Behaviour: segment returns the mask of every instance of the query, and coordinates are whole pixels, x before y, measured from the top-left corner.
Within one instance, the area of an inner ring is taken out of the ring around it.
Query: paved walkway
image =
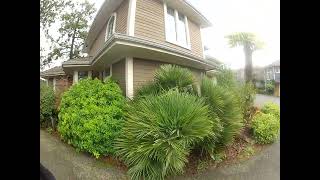
[[[184,176],[177,178],[183,180],[279,180],[280,178],[280,141],[279,141],[261,152],[257,155],[244,162],[226,167],[214,168],[208,170],[203,173],[193,177],[186,177]]]
[[[40,161],[47,169],[51,171],[57,180],[99,180],[126,179],[126,175],[113,167],[97,160],[83,153],[77,153],[74,148],[66,144],[61,142],[58,138],[54,137],[43,130],[40,130]]]

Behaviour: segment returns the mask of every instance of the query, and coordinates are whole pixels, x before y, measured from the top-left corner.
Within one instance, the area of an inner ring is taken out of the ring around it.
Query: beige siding
[[[201,35],[200,26],[196,24],[188,19],[188,23],[190,34],[190,38],[191,48],[192,52],[200,56],[201,57],[203,57],[203,51]]]
[[[165,41],[165,37],[164,20],[163,5],[161,1],[157,0],[137,0],[136,7],[135,28],[135,36],[140,37],[142,37],[154,40],[163,42]]]
[[[133,63],[133,85],[134,91],[135,93],[137,89],[143,85],[148,83],[149,82],[153,81],[155,72],[162,64],[166,64],[165,63],[152,60],[146,60],[142,59],[134,58]],[[192,72],[194,74],[195,80],[196,83],[200,82],[201,74],[202,70],[195,69],[193,68],[189,68]]]
[[[89,56],[95,56],[99,51],[102,47],[105,41],[105,36],[107,23],[106,22],[98,36],[94,42],[90,50],[89,51]]]
[[[127,24],[128,8],[128,0],[124,0],[121,4],[116,11],[116,23],[115,32],[118,33],[126,34]]]
[[[135,27],[135,36],[149,39],[158,42],[164,43],[170,46],[179,50],[186,50],[185,48],[166,42],[165,37],[165,29],[164,10],[163,3],[159,0],[137,0],[136,8]],[[202,48],[200,32],[200,27],[188,19],[191,47],[191,51],[195,56],[203,57],[203,53]]]
[[[125,60],[121,60],[116,63],[112,65],[112,78],[118,82],[120,87],[122,89],[124,96],[125,94],[126,87],[125,76]]]
[[[128,0],[124,0],[120,5],[115,12],[116,12],[116,21],[115,32],[117,33],[121,33],[126,34],[127,23],[128,7]],[[103,46],[105,41],[105,37],[107,24],[109,17],[104,18],[106,19],[105,23],[102,28],[99,34],[93,43],[93,44],[90,50],[89,51],[89,56],[95,56],[98,52]]]
[[[133,86],[134,92],[140,87],[142,86],[140,85],[146,84],[149,82],[153,81],[155,71],[163,64],[162,62],[147,60],[138,59],[134,58],[133,63]]]

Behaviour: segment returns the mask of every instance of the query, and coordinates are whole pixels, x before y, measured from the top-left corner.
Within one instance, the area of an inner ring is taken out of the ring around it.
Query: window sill
[[[176,42],[171,41],[167,40],[165,42],[175,45],[188,50],[191,51],[191,46],[189,45],[185,46]]]

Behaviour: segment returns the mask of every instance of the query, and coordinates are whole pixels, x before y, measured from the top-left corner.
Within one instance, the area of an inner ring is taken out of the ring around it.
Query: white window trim
[[[191,50],[190,33],[188,24],[188,20],[187,16],[184,15],[186,34],[187,41],[187,45],[182,44],[177,41],[178,40],[172,41],[167,39],[166,31],[166,27],[167,11],[167,5],[168,4],[164,3],[164,19],[165,33],[165,37],[167,42],[180,46],[187,49]],[[177,10],[172,8],[174,10],[175,20],[176,40],[178,36],[177,28],[178,30],[178,25],[177,23],[179,19],[178,15],[178,11]]]
[[[115,11],[114,13],[112,13],[107,22],[106,30],[105,35],[105,41],[109,40],[108,39],[108,33],[109,23],[112,18],[113,17],[114,17],[114,21],[113,26],[112,33],[115,33],[116,21],[116,15],[117,15]]]

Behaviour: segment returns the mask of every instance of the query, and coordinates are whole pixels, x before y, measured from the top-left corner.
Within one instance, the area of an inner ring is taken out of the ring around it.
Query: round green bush
[[[93,80],[85,79],[74,85],[67,91],[63,94],[60,106],[58,129],[63,139],[77,148],[77,150],[89,152],[98,158],[101,155],[114,154],[114,140],[118,135],[123,123],[123,107],[125,103],[125,99],[122,94],[121,90],[117,84],[111,80],[109,80],[104,83],[97,79]]]
[[[44,84],[40,84],[40,125],[43,126],[48,126],[46,125],[50,122],[50,118],[53,114],[55,110],[55,96],[52,87],[48,86]]]
[[[252,122],[253,135],[256,141],[261,144],[268,144],[273,142],[278,138],[280,130],[280,122],[277,118],[277,117],[271,114],[267,114],[263,113],[260,112],[255,115]]]
[[[268,114],[270,114],[275,115],[279,120],[280,118],[280,108],[277,104],[270,102],[267,103],[262,107],[261,112]]]
[[[205,137],[211,134],[212,124],[209,115],[208,108],[204,103],[202,99],[187,93],[180,93],[177,91],[170,90],[160,95],[150,95],[132,102],[127,108],[126,119],[122,132],[116,143],[117,155],[125,161],[129,168],[128,173],[132,179],[163,179],[167,176],[182,173],[185,165],[187,161],[187,157],[191,149],[193,144],[201,140]]]

